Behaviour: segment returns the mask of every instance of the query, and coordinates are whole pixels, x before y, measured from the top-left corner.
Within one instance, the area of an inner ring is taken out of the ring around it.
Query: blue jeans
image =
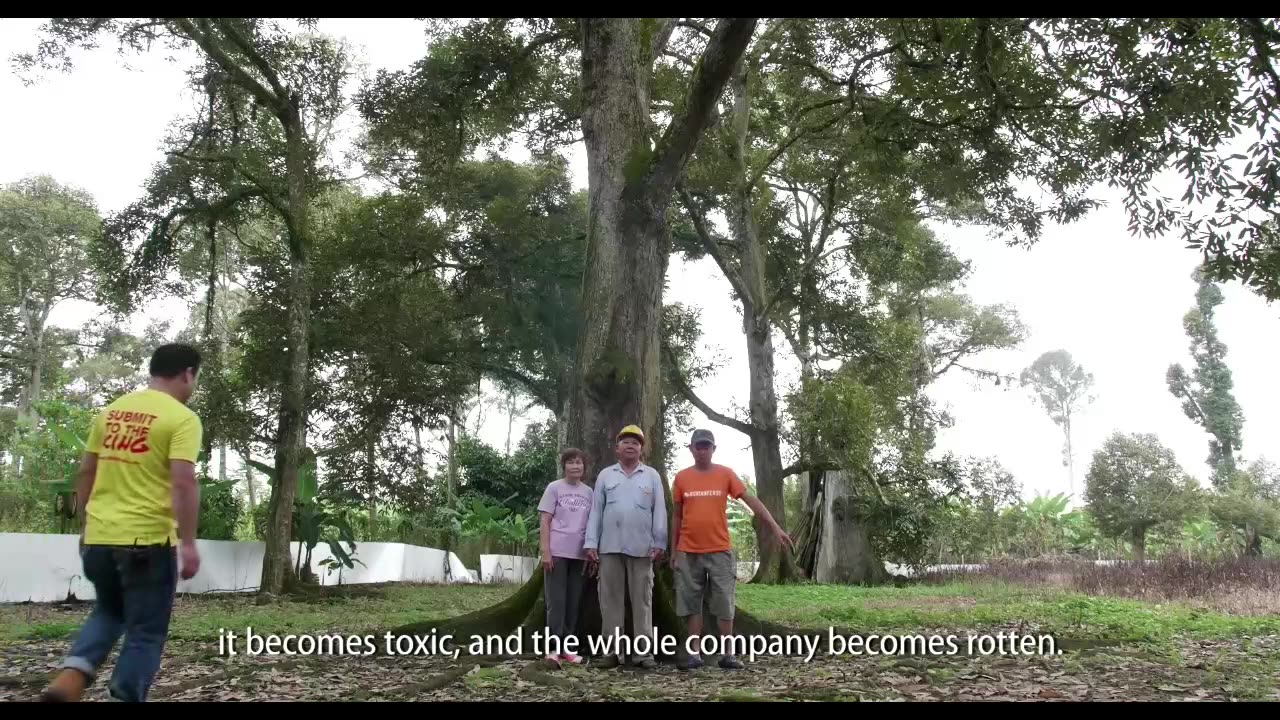
[[[74,640],[71,651],[60,667],[77,669],[87,675],[91,684],[122,633],[124,642],[108,686],[112,699],[136,702],[145,701],[160,664],[167,636],[177,581],[177,551],[173,546],[120,546],[86,545],[81,552],[85,576],[95,587],[96,605]]]

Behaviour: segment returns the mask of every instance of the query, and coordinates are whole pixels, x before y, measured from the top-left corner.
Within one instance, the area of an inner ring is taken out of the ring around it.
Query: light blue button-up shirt
[[[661,477],[654,468],[641,463],[629,474],[617,463],[600,471],[595,483],[593,505],[588,523],[584,549],[595,549],[601,554],[619,553],[634,557],[647,557],[653,549],[667,550],[667,513]]]

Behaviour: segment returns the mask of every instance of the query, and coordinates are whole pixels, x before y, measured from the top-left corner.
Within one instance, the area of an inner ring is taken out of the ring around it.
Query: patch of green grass
[[[511,673],[504,669],[493,667],[482,667],[476,669],[464,676],[464,683],[470,688],[488,688],[509,686],[514,683]]]
[[[315,596],[257,605],[254,594],[198,595],[181,596],[176,602],[170,632],[170,639],[209,642],[216,644],[221,630],[235,632],[242,643],[246,628],[252,628],[256,634],[359,633],[383,630],[409,622],[447,618],[487,607],[508,597],[517,586],[469,585],[404,585],[357,589],[347,593],[330,588]],[[54,639],[70,636],[93,608],[91,602],[73,606],[11,606],[0,609],[0,642],[27,639]]]
[[[69,637],[78,629],[78,625],[74,623],[60,622],[52,622],[32,625],[27,636],[34,639],[49,640],[61,639]]]
[[[915,585],[902,588],[825,585],[772,586],[740,585],[737,602],[746,610],[763,619],[800,628],[836,627],[853,631],[916,630],[923,628],[946,628],[971,630],[1019,625],[1061,638],[1163,641],[1176,634],[1213,637],[1280,632],[1280,616],[1233,616],[1197,608],[1183,603],[1153,604],[1134,600],[1091,596],[1059,590],[1036,588],[999,583],[956,583],[943,585]]]

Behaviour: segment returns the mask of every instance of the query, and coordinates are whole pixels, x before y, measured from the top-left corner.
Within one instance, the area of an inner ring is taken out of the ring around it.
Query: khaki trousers
[[[602,621],[602,634],[611,638],[616,630],[620,636],[625,635],[625,603],[629,593],[632,611],[633,632],[631,636],[633,644],[640,637],[649,638],[641,649],[649,649],[648,653],[636,653],[630,660],[634,662],[654,657],[648,645],[652,640],[652,593],[654,581],[653,560],[649,557],[633,557],[621,554],[601,554],[599,560],[599,580],[598,591]]]

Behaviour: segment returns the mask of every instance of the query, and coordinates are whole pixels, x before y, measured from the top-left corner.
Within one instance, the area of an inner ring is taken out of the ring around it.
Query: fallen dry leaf
[[[1053,699],[1065,697],[1063,693],[1051,688],[1043,688],[1038,693],[1039,697],[1047,699]]]

